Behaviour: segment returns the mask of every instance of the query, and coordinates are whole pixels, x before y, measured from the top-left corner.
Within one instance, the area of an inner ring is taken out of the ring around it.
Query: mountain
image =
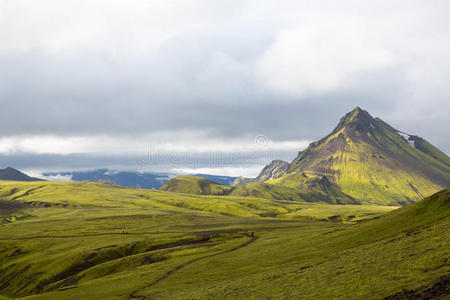
[[[239,177],[227,176],[218,175],[202,174],[194,174],[190,176],[193,176],[202,177],[221,184],[229,186]]]
[[[403,205],[419,200],[437,191],[450,186],[450,158],[438,149],[420,137],[407,134],[392,127],[378,118],[374,118],[366,111],[357,107],[342,118],[336,127],[329,135],[318,141],[312,143],[303,151],[287,166],[281,164],[281,170],[275,167],[280,164],[276,162],[272,169],[276,172],[267,179],[270,169],[268,165],[259,176],[265,183],[302,189],[308,188],[308,182],[314,181],[318,182],[324,177],[344,193],[364,203],[374,204]]]
[[[336,204],[360,204],[360,202],[343,193],[334,185],[329,182],[325,176],[317,181],[313,180],[307,183],[309,187],[301,190],[290,187],[277,185],[254,181],[249,181],[237,186],[228,186],[197,176],[178,176],[171,179],[160,188],[161,191],[166,191],[180,193],[202,195],[227,195],[241,197],[249,197],[262,198],[272,200],[292,200],[308,202],[316,202]]]
[[[90,181],[95,182],[108,180],[106,181],[125,187],[137,187],[145,189],[158,189],[171,178],[175,177],[176,174],[160,172],[146,172],[124,171],[115,171],[107,169],[97,169],[99,170],[77,171],[49,172],[42,174],[47,177],[53,177],[58,176],[67,177],[74,181]],[[226,185],[230,185],[237,177],[203,174],[197,174],[192,176],[198,176]]]
[[[318,203],[343,204],[360,204],[359,201],[342,192],[335,185],[330,183],[324,176],[322,179],[311,182],[307,188],[302,189],[298,189],[290,187],[254,181],[235,187],[230,191],[229,195],[247,197],[254,197],[275,200],[293,200]]]
[[[43,179],[35,178],[29,176],[24,173],[19,171],[19,170],[9,167],[8,167],[4,169],[0,169],[0,180],[22,181],[44,181]]]
[[[174,174],[166,173],[139,172],[129,171],[114,171],[106,169],[97,169],[99,170],[79,171],[75,171],[53,172],[43,173],[44,176],[49,177],[60,176],[67,177],[74,181],[84,181],[101,182],[103,181],[116,184],[125,187],[137,187],[147,189],[159,189],[166,181],[175,176]]]
[[[228,186],[215,182],[205,178],[196,176],[178,176],[171,179],[164,184],[160,189],[161,191],[165,191],[183,193],[201,195],[227,195],[232,188]]]
[[[237,178],[230,184],[230,186],[235,187],[243,185],[249,182],[249,180],[241,176]]]
[[[255,180],[261,182],[263,182],[271,179],[280,177],[289,167],[289,163],[281,160],[273,160],[269,165],[265,166],[258,176],[257,176]]]

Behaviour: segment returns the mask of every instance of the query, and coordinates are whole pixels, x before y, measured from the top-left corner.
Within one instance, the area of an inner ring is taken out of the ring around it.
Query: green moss
[[[162,191],[166,191],[182,193],[201,195],[224,195],[229,193],[232,188],[204,178],[196,176],[178,176],[172,179],[171,179],[164,184],[160,189]]]
[[[342,192],[366,204],[397,205],[403,205],[417,201],[437,191],[450,185],[450,158],[427,142],[419,137],[411,137],[416,145],[411,145],[400,136],[397,131],[379,119],[374,119],[366,112],[357,108],[344,117],[330,135],[317,142],[313,143],[292,162],[283,176],[267,181],[269,183],[293,187],[304,181],[302,177],[304,173],[315,174],[319,176],[326,176],[339,187]]]
[[[313,299],[380,299],[406,289],[413,289],[431,285],[444,275],[450,273],[448,250],[450,246],[450,189],[409,206],[391,211],[392,207],[357,205],[336,205],[232,196],[204,196],[114,187],[96,183],[51,182],[37,183],[0,182],[0,191],[4,201],[21,202],[47,202],[49,206],[27,204],[22,211],[34,217],[0,225],[0,293],[12,298],[41,299],[119,299],[135,297],[166,299],[274,298]],[[345,222],[333,222],[334,218]]]

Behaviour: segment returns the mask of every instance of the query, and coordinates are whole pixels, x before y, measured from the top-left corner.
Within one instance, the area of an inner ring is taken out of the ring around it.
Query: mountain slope
[[[22,181],[44,181],[43,179],[35,178],[29,176],[13,168],[9,167],[8,167],[4,169],[0,169],[0,180]]]
[[[337,204],[360,204],[359,201],[341,192],[337,186],[328,181],[325,176],[319,177],[315,176],[307,179],[304,184],[305,188],[301,190],[286,186],[275,185],[256,181],[249,182],[236,186],[227,186],[201,177],[193,176],[177,176],[164,184],[160,189],[162,191],[199,195],[228,195],[238,197],[252,197],[273,200],[282,200]]]
[[[235,187],[243,185],[249,182],[247,179],[241,176],[237,178],[230,184],[230,186]]]
[[[203,174],[199,173],[201,174],[193,174],[189,176],[196,176],[205,178],[218,183],[221,184],[229,186],[238,178],[236,177],[231,176],[215,175],[207,174]]]
[[[342,118],[336,128],[326,137],[309,145],[305,150],[300,153],[282,174],[278,174],[276,178],[266,180],[267,183],[302,188],[305,173],[311,176],[326,176],[330,182],[334,183],[345,193],[365,203],[397,205],[402,205],[419,200],[443,188],[450,186],[450,158],[432,145],[419,137],[408,135],[393,128],[379,118],[372,118],[369,113],[357,107]]]
[[[198,299],[382,299],[446,299],[449,293],[442,279],[450,274],[449,256],[450,240],[450,190],[443,191],[417,203],[396,210],[373,219],[352,224],[319,221],[315,218],[294,220],[283,219],[283,215],[326,206],[331,210],[358,209],[365,206],[345,206],[291,203],[252,198],[185,195],[146,190],[121,188],[88,182],[0,182],[0,196],[6,201],[23,203],[24,207],[24,218],[15,218],[1,226],[0,250],[0,299],[124,299],[186,299],[186,295]]]
[[[227,195],[232,188],[228,186],[212,181],[208,179],[196,176],[178,176],[171,179],[164,184],[160,189],[162,191],[167,191],[172,192],[192,194],[201,195]]]
[[[306,186],[302,189],[298,189],[290,187],[271,184],[260,182],[250,182],[234,188],[229,194],[234,196],[253,197],[275,200],[297,200],[308,202],[338,204],[360,204],[359,201],[341,192],[335,185],[330,183],[324,175],[321,179],[315,178],[306,182]]]
[[[281,160],[273,160],[269,165],[265,166],[258,176],[256,177],[255,181],[262,182],[266,181],[271,179],[280,177],[289,167],[289,163]]]

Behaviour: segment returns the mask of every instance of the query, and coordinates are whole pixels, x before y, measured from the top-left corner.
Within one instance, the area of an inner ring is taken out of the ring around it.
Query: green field
[[[220,196],[202,196],[116,187],[97,183],[78,182],[14,182],[0,181],[0,298],[53,299],[340,299],[381,299],[406,290],[416,294],[428,289],[450,272],[450,189],[420,202],[403,208],[379,206],[314,204],[297,201],[280,201],[248,197]]]

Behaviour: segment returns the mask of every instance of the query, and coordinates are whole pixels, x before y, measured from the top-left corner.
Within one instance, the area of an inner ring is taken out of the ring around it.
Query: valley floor
[[[0,186],[0,207],[3,223],[0,227],[0,295],[0,299],[16,298],[35,299],[346,299],[381,299],[392,296],[419,294],[435,286],[435,293],[445,298],[443,278],[450,273],[450,199],[450,190],[444,191],[434,199],[390,212],[393,208],[380,207],[317,205],[307,203],[281,202],[252,198],[199,196],[121,188],[91,183],[25,183],[3,182]],[[377,217],[359,222],[351,221]]]

